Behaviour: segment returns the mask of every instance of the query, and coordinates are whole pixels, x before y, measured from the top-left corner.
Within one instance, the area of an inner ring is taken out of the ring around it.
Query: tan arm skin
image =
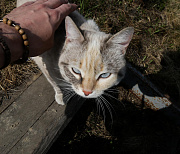
[[[30,53],[29,56],[31,57],[39,55],[46,51],[52,47],[54,42],[54,34],[56,30],[64,18],[69,14],[74,11],[77,7],[77,5],[73,4],[67,4],[66,0],[38,0],[36,1],[28,2],[17,8],[13,10],[6,16],[5,17],[15,22],[15,23],[20,25],[24,30],[28,37],[29,43],[29,49]],[[0,37],[1,35],[10,49],[11,53],[11,62],[13,62],[17,60],[22,57],[23,51],[23,44],[21,36],[14,28],[3,23],[0,23]],[[2,49],[2,47],[0,47],[0,66],[1,68],[4,64],[4,53]]]
[[[23,44],[22,46],[23,42],[22,39],[20,35],[14,28],[15,27],[11,27],[3,23],[0,23],[1,34],[0,34],[1,36],[5,41],[9,48],[11,52],[11,62],[18,60],[22,56],[23,52]],[[4,64],[4,52],[1,46],[0,47],[0,66],[1,68]]]

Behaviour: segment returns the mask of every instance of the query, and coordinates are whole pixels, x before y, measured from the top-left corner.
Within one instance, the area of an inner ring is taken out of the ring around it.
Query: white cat
[[[125,68],[126,62],[124,57],[128,46],[131,40],[133,35],[134,29],[131,27],[126,28],[114,35],[108,34],[101,32],[96,24],[93,20],[85,20],[85,18],[76,11],[68,16],[58,29],[55,36],[55,42],[54,47],[50,50],[37,57],[33,58],[46,77],[53,87],[55,91],[55,98],[58,104],[63,104],[68,102],[63,102],[63,95],[62,90],[68,94],[64,97],[71,97],[70,95],[78,94],[79,95],[86,98],[96,98],[102,95],[104,91],[120,82],[124,76],[125,72]]]

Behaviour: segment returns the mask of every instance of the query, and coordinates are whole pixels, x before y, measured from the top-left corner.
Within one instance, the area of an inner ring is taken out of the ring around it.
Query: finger
[[[63,4],[67,4],[68,2],[68,0],[50,0],[52,1],[48,1],[44,3],[50,8],[53,9],[58,7]]]
[[[59,17],[63,18],[60,20],[62,20],[68,15],[72,12],[76,10],[77,9],[77,5],[75,4],[64,4],[62,5],[57,8],[56,9],[57,11],[58,9],[61,14],[61,16]]]
[[[55,30],[58,28],[64,18],[72,12],[76,10],[77,9],[77,5],[75,4],[64,4],[55,9],[50,9],[49,13],[51,17],[52,22],[55,23],[56,23]]]

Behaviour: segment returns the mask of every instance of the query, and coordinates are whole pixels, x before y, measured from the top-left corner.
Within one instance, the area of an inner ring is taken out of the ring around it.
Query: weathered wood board
[[[12,154],[18,154],[22,153],[29,154],[35,153],[40,154],[45,152],[49,147],[56,136],[57,135],[62,132],[62,131],[72,118],[73,116],[80,107],[84,101],[73,102],[69,102],[67,106],[58,105],[54,100],[54,91],[51,85],[48,83],[42,74],[38,79],[27,88],[23,93],[19,95],[11,105],[5,110],[1,113],[0,118],[0,153],[3,154],[9,153]]]
[[[43,75],[42,75],[25,90],[14,97],[11,103],[7,103],[7,104],[2,111],[0,109],[0,154],[31,154],[33,153],[38,154],[45,153],[52,143],[58,134],[60,134],[65,127],[69,122],[85,100],[79,100],[76,102],[69,102],[67,106],[62,106],[57,104],[54,100],[54,91]],[[151,98],[151,103],[147,103],[149,108],[157,110],[165,108],[170,106],[171,102],[162,96],[156,93],[150,91],[155,89],[150,87],[148,89],[141,85],[149,85],[147,84],[141,84],[142,81],[141,80],[142,77],[137,73],[132,71],[132,69],[126,70],[131,72],[130,73],[124,82],[128,87],[140,100],[148,102]],[[18,5],[30,0],[18,0]],[[155,95],[158,98],[158,101],[153,99]],[[161,102],[159,105],[159,100],[163,100]],[[157,102],[156,104],[152,104],[155,102]]]
[[[6,92],[0,91],[0,113],[7,109],[15,100],[15,99],[25,91],[38,77],[39,79],[40,74],[41,75],[43,74],[40,72],[38,73],[34,75],[33,75],[24,81],[24,83],[23,83],[19,86],[15,87],[15,89],[11,89],[11,90]]]

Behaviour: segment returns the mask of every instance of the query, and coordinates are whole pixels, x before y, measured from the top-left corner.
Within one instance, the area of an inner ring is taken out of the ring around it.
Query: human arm
[[[24,50],[23,45],[23,41],[20,35],[14,28],[15,27],[11,27],[1,22],[0,25],[0,38],[2,38],[9,48],[11,53],[11,62],[13,62],[21,58],[23,54]],[[5,61],[5,54],[3,49],[1,45],[0,46],[0,68],[4,65]]]
[[[64,18],[69,14],[74,11],[77,7],[75,4],[67,4],[67,1],[63,0],[37,0],[39,1],[32,2],[28,2],[10,12],[7,16],[4,16],[7,18],[14,21],[16,25],[17,24],[21,26],[27,35],[28,36],[29,46],[29,55],[30,57],[39,55],[41,54],[52,47],[54,39],[54,34],[56,30]],[[11,58],[11,62],[15,61],[22,57],[23,51],[23,41],[20,34],[14,29],[14,27],[9,26],[3,23],[0,23],[0,30],[1,28],[0,36],[2,36],[10,49],[12,57]],[[3,54],[2,48],[0,48],[0,67],[2,66],[2,62],[4,57]]]

